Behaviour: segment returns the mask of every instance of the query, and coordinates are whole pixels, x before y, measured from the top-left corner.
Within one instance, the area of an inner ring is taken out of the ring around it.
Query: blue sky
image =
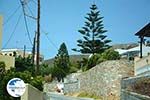
[[[105,29],[109,31],[105,34],[107,34],[108,38],[112,40],[112,44],[121,43],[136,42],[139,40],[138,39],[134,34],[145,25],[150,22],[150,12],[149,14],[150,6],[150,0],[41,0],[41,45],[40,49],[41,53],[45,56],[45,59],[51,58],[55,56],[56,55],[58,51],[57,50],[62,42],[65,42],[67,46],[70,55],[71,54],[78,54],[70,49],[77,47],[76,44],[77,44],[76,40],[80,38],[81,38],[81,36],[79,32],[78,34],[78,29],[80,29],[84,24],[85,18],[84,18],[89,11],[89,8],[93,2],[94,1],[98,7],[102,16],[104,17],[103,22]],[[19,1],[20,0],[0,0],[0,15],[3,15],[4,19],[3,32],[3,47],[6,48],[23,48],[23,44],[24,45],[31,49],[31,45],[29,41],[27,33],[25,29],[25,27],[22,9],[22,8],[18,6],[21,5]],[[36,21],[32,19],[28,18],[27,19],[27,20],[31,37],[33,40],[35,29],[36,31]],[[26,13],[31,14],[30,10],[32,11],[33,15],[36,16],[36,1],[38,0],[27,0],[30,1],[27,6],[31,9],[27,9],[26,7]],[[5,45],[13,31],[18,19],[20,15],[21,16],[20,20],[14,33],[7,45]],[[9,17],[14,12],[17,7],[18,9],[17,11],[7,23],[6,22],[6,21]]]

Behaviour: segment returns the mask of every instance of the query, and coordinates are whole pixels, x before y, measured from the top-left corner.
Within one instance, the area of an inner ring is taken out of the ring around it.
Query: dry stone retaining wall
[[[105,99],[109,96],[114,97],[120,97],[120,91],[121,87],[120,83],[122,78],[133,76],[133,72],[134,68],[133,67],[133,63],[126,60],[116,60],[112,61],[107,61],[100,64],[96,66],[88,71],[83,73],[84,74],[79,75],[78,78],[80,82],[80,91],[85,91],[83,92],[91,93],[95,94],[99,96],[105,97],[107,97],[103,99]]]

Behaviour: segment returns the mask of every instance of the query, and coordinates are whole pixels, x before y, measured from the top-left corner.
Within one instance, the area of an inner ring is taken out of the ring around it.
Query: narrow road
[[[66,96],[61,94],[55,93],[46,93],[46,95],[44,99],[45,100],[95,100],[91,98],[84,98],[74,97]]]

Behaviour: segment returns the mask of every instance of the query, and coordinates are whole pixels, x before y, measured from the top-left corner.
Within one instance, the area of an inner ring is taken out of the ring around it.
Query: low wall
[[[56,83],[57,84],[56,82],[51,82],[53,83],[45,83],[43,87],[44,87],[43,92],[52,92],[56,91],[56,85],[57,87]]]
[[[26,84],[26,89],[25,93],[21,96],[21,100],[43,100],[44,96],[43,98],[43,93],[36,88],[29,84]]]
[[[139,91],[134,89],[137,84],[142,82],[144,83],[146,81],[150,80],[150,75],[146,75],[144,76],[140,76],[132,77],[125,79],[124,78],[121,82],[121,100],[150,100],[150,97],[148,96],[139,94],[139,93],[143,93],[144,95],[144,92],[139,92]],[[142,87],[140,88],[144,89],[145,85],[144,86],[142,85],[141,87],[140,83],[138,86],[140,86],[137,88]],[[145,91],[149,90],[147,89],[148,90],[144,90]],[[135,92],[130,92],[133,91]],[[136,92],[138,93],[135,93]]]
[[[133,92],[130,92],[122,89],[121,92],[121,100],[150,100],[150,97],[143,95]]]
[[[71,94],[72,93],[79,92],[80,88],[80,83],[78,79],[77,81],[66,83],[64,83],[64,93]]]
[[[79,91],[80,89],[80,84],[79,80],[75,81],[69,82],[64,83],[64,93],[71,94]],[[44,92],[56,92],[56,89],[57,83],[53,82],[51,83],[45,83],[44,86]]]
[[[134,63],[135,69],[134,68],[135,71],[135,75],[139,75],[146,72],[150,72],[150,55],[145,57],[144,57],[141,59],[136,60],[136,58]]]
[[[127,78],[122,80],[121,83],[121,89],[126,89],[132,85],[140,81],[141,80],[145,80],[143,79],[148,80],[146,79],[150,80],[150,75],[147,75],[143,76],[139,76]]]

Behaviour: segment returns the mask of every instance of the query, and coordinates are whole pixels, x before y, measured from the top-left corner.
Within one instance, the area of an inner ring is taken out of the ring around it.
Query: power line
[[[55,42],[52,42],[50,38],[46,35],[47,38],[50,43],[54,46],[56,50],[58,50],[57,46],[53,43]]]
[[[27,4],[27,7],[28,9],[31,14],[32,15],[25,14],[26,16],[31,18],[35,20],[37,20],[37,18],[35,18],[33,13],[29,6]]]
[[[37,2],[33,0],[31,0],[36,6],[37,4]]]
[[[53,46],[53,48],[54,46],[57,51],[58,49],[54,42],[49,38],[47,34],[48,34],[48,33],[42,30],[42,31],[45,35],[47,39]]]
[[[31,51],[33,49],[31,47],[27,47],[26,49],[27,51]],[[18,48],[17,49],[19,50],[23,50],[25,48],[20,47]],[[17,48],[2,48],[5,49],[15,49]]]
[[[15,15],[21,6],[19,5],[15,10],[7,19],[3,24],[4,25],[8,23],[11,18]]]
[[[32,16],[34,16],[33,12],[32,11],[28,5],[27,6],[27,7]]]
[[[11,35],[10,36],[8,40],[4,46],[3,48],[5,48],[8,44],[12,38],[16,30],[22,16],[22,14],[19,15],[21,16],[19,16],[16,24]]]
[[[25,26],[28,36],[28,38],[30,42],[31,45],[33,45],[31,39],[28,27],[27,21],[25,13],[24,2],[20,0],[20,4],[21,3],[24,16]]]

